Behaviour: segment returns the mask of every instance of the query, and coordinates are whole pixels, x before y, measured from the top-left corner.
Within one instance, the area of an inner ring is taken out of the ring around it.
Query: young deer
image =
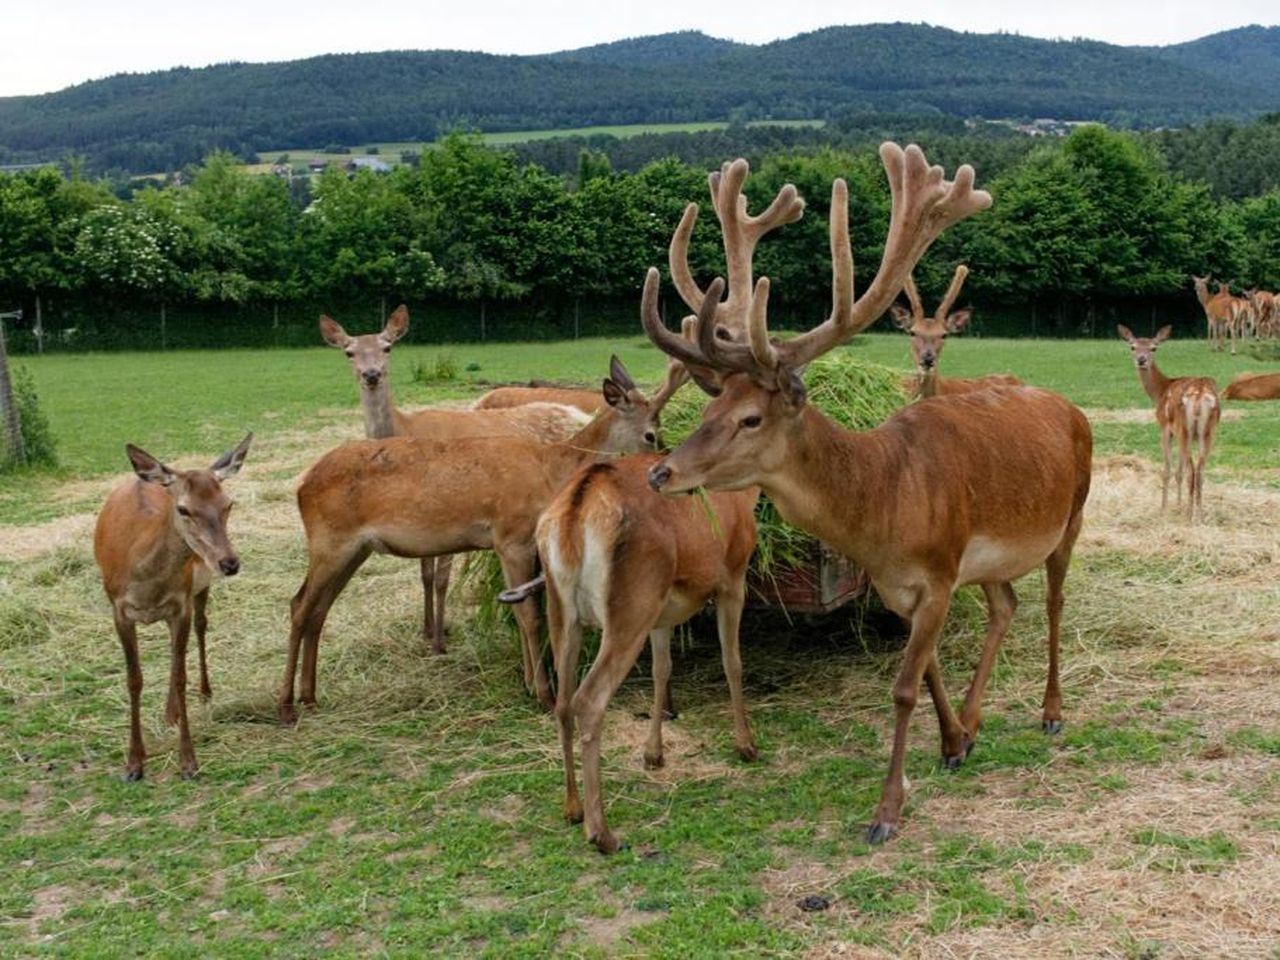
[[[540,402],[570,406],[591,414],[599,412],[606,405],[599,391],[549,385],[542,386],[531,384],[527,386],[508,386],[495,388],[485,393],[472,404],[472,409],[479,410],[509,409]]]
[[[211,697],[206,658],[207,601],[212,571],[233,577],[241,566],[226,529],[232,502],[222,490],[222,482],[239,471],[252,439],[251,433],[206,469],[177,471],[130,443],[125,449],[137,475],[112,490],[96,520],[94,551],[126,661],[130,708],[130,743],[125,780],[142,780],[145,755],[140,724],[141,671],[136,626],[166,620],[171,638],[171,665],[165,722],[179,726],[181,775],[186,780],[196,775],[197,764],[190,736],[186,705],[186,651],[193,616],[197,635],[201,697]]]
[[[833,310],[823,324],[791,340],[769,340],[767,326],[768,278],[759,279],[751,296],[747,344],[723,341],[703,322],[696,347],[665,329],[656,309],[659,279],[654,269],[646,279],[643,316],[647,335],[715,393],[695,434],[650,470],[650,485],[666,494],[760,486],[785,520],[815,535],[863,567],[886,605],[911,623],[911,632],[893,694],[895,706],[894,745],[880,803],[866,836],[871,843],[886,840],[899,825],[906,788],[904,770],[907,728],[924,679],[937,709],[946,766],[962,764],[978,733],[983,690],[1017,602],[1010,582],[1042,564],[1047,572],[1049,670],[1041,719],[1046,733],[1061,729],[1058,647],[1065,575],[1089,489],[1092,440],[1087,419],[1073,405],[1053,393],[1029,387],[998,388],[913,403],[870,432],[847,432],[807,404],[801,373],[805,364],[865,328],[883,313],[933,239],[947,226],[990,205],[988,194],[973,190],[973,170],[963,165],[949,184],[914,145],[904,150],[889,142],[880,147],[892,194],[889,231],[879,269],[865,294],[855,301],[844,184],[836,181],[832,203]],[[973,583],[983,586],[990,613],[980,661],[958,719],[945,694],[935,646],[956,587]],[[717,280],[707,291],[707,300],[718,300],[723,285]]]
[[[297,486],[298,505],[306,532],[309,560],[307,575],[293,599],[287,665],[278,703],[281,722],[294,722],[294,681],[299,653],[302,649],[301,703],[315,704],[317,644],[329,608],[356,571],[373,552],[422,559],[469,550],[494,549],[499,555],[508,587],[522,584],[532,576],[535,555],[534,530],[538,516],[568,476],[581,465],[618,453],[638,451],[655,444],[660,408],[685,379],[680,364],[669,364],[667,380],[650,401],[643,396],[615,356],[602,389],[609,408],[567,441],[550,445],[514,437],[478,437],[445,442],[404,436],[347,443],[327,453],[308,469]],[[525,683],[548,709],[553,706],[538,643],[536,606],[529,602],[514,606],[522,638]]]
[[[970,308],[949,312],[960,292],[968,273],[967,265],[958,265],[948,290],[933,317],[926,317],[923,304],[913,278],[909,274],[904,286],[910,305],[909,309],[894,303],[889,309],[896,325],[911,336],[911,350],[917,372],[913,393],[921,398],[939,395],[952,395],[995,386],[1019,386],[1022,381],[1010,375],[995,374],[973,379],[941,378],[938,373],[941,354],[948,334],[958,334],[967,326],[972,314]]]
[[[1203,517],[1202,499],[1205,463],[1212,447],[1213,435],[1220,417],[1221,407],[1215,380],[1205,377],[1167,378],[1156,365],[1154,355],[1159,345],[1171,336],[1171,326],[1165,325],[1151,338],[1137,338],[1127,326],[1117,325],[1118,336],[1129,344],[1141,384],[1154,403],[1164,460],[1161,509],[1167,507],[1167,491],[1171,468],[1171,440],[1176,436],[1180,448],[1176,477],[1177,506],[1181,507],[1183,475],[1187,475],[1187,514],[1189,520],[1195,520],[1197,512]],[[1193,442],[1198,449],[1196,462],[1192,464],[1190,448]]]
[[[1236,376],[1222,394],[1223,398],[1248,401],[1270,400],[1280,398],[1280,373],[1263,373],[1259,374],[1243,373]]]
[[[320,327],[323,340],[347,354],[359,387],[367,438],[375,439],[401,434],[443,441],[478,436],[522,436],[533,440],[563,441],[581,429],[590,418],[578,409],[555,403],[537,403],[515,409],[485,411],[429,409],[407,412],[399,410],[392,400],[389,357],[393,345],[408,331],[408,309],[402,304],[392,313],[381,332],[352,337],[331,317],[321,316]],[[451,555],[422,559],[421,574],[424,594],[423,642],[431,641],[435,653],[446,653],[445,604],[451,569]]]
[[[672,631],[710,601],[715,602],[724,669],[729,686],[738,755],[754,761],[756,752],[743,700],[738,631],[746,590],[746,572],[756,539],[754,512],[757,490],[710,494],[705,503],[694,498],[673,500],[657,496],[647,485],[648,470],[659,458],[655,455],[637,455],[581,468],[558,493],[538,522],[537,539],[547,585],[547,616],[557,680],[556,712],[565,768],[565,816],[572,822],[584,822],[587,839],[603,853],[614,853],[619,847],[605,820],[600,785],[601,734],[605,710],[619,684],[631,670],[647,637],[652,648],[654,699],[644,760],[648,768],[663,766],[662,725],[671,670],[670,643]],[[583,625],[603,628],[597,655],[580,688],[575,689]],[[573,755],[574,722],[582,729],[585,808],[578,794]]]

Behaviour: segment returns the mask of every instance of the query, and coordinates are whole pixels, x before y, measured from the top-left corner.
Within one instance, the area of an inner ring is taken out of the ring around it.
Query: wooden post
[[[19,464],[25,464],[27,460],[19,416],[14,396],[8,363],[7,351],[4,332],[4,319],[20,319],[21,310],[0,314],[0,407],[2,407],[11,458]]]
[[[580,338],[580,301],[575,298],[574,307],[574,339],[576,340]]]
[[[480,302],[480,333],[482,342],[486,339],[486,317],[485,302],[482,298]]]
[[[35,298],[36,316],[34,330],[37,341],[38,354],[43,354],[45,332],[43,325],[41,296],[38,293]]]
[[[160,320],[161,346],[162,350],[167,349],[167,335],[166,312],[166,306],[162,302],[160,310]]]

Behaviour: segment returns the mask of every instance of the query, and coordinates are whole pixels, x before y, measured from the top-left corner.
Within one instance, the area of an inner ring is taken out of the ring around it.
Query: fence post
[[[27,460],[21,426],[13,392],[4,333],[4,320],[9,319],[19,320],[23,314],[21,310],[0,313],[0,407],[2,407],[9,443],[11,458],[20,464],[25,464]]]
[[[43,354],[45,333],[43,325],[42,304],[40,295],[36,294],[35,300],[36,316],[34,330],[37,341],[38,354]]]
[[[165,303],[162,303],[160,309],[160,321],[161,343],[161,350],[167,349],[166,309]]]

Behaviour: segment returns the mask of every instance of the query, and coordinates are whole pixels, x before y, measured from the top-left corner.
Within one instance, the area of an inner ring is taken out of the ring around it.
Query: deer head
[[[879,270],[865,293],[855,300],[853,288],[853,263],[848,237],[847,187],[842,179],[833,183],[830,230],[833,271],[833,307],[827,319],[810,331],[787,341],[769,339],[767,327],[768,277],[760,277],[750,294],[745,344],[717,336],[717,318],[723,280],[712,281],[700,302],[697,343],[690,343],[665,328],[657,311],[658,273],[652,268],[646,278],[641,320],[650,339],[671,356],[685,363],[695,379],[716,397],[705,410],[701,426],[685,443],[651,470],[650,485],[663,492],[684,492],[704,484],[715,489],[736,489],[754,484],[785,462],[788,436],[806,402],[801,374],[806,363],[852,337],[884,313],[929,245],[947,226],[990,205],[990,195],[973,189],[974,173],[970,166],[959,167],[954,182],[945,181],[941,167],[930,167],[918,147],[884,143],[880,149],[892,196],[890,225]]]
[[[1159,345],[1171,337],[1172,331],[1171,325],[1164,326],[1151,338],[1137,338],[1126,325],[1117,325],[1117,334],[1130,345],[1135,366],[1141,372],[1154,364],[1154,355]]]
[[[389,356],[392,346],[408,331],[409,321],[407,307],[402,304],[389,317],[380,333],[352,337],[334,320],[326,315],[322,315],[319,322],[321,334],[325,341],[338,349],[342,349],[350,361],[358,383],[365,389],[374,390],[386,379],[389,368]]]
[[[222,455],[208,469],[188,470],[175,470],[135,445],[126,443],[126,452],[139,479],[163,487],[170,497],[172,509],[172,524],[189,548],[212,570],[231,576],[239,572],[240,562],[227,534],[227,521],[233,502],[222,489],[222,482],[240,471],[253,437],[251,432],[236,447]]]
[[[922,302],[912,276],[908,275],[904,288],[910,304],[909,309],[896,304],[891,305],[890,309],[895,325],[910,334],[912,355],[920,375],[929,375],[937,368],[947,335],[961,332],[971,319],[972,311],[968,308],[949,313],[968,275],[968,268],[961,264],[956,270],[950,285],[942,301],[932,317],[926,317]]]
[[[610,360],[610,375],[603,380],[602,389],[605,400],[612,412],[603,448],[608,451],[625,453],[657,449],[660,441],[660,415],[663,408],[676,391],[689,379],[683,363],[673,360],[669,360],[664,381],[649,398],[644,395],[618,357],[614,354]],[[692,317],[685,324],[686,331],[691,329]]]

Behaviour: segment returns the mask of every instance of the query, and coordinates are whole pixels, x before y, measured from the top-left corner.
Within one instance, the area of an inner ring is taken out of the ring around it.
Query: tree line
[[[0,309],[23,306],[27,334],[36,311],[58,304],[85,336],[96,325],[125,327],[161,307],[191,315],[264,317],[300,309],[314,323],[313,305],[398,302],[464,305],[467,310],[527,316],[527,327],[502,329],[501,336],[542,337],[539,317],[611,313],[633,323],[638,287],[646,267],[666,264],[666,245],[686,203],[694,199],[704,207],[689,256],[697,277],[724,272],[719,233],[707,200],[706,169],[668,156],[629,172],[616,170],[602,152],[582,151],[574,174],[562,176],[456,133],[391,173],[326,171],[311,185],[243,172],[228,153],[214,153],[175,184],[149,186],[121,200],[104,181],[50,167],[0,176]],[[989,307],[1041,305],[1039,332],[1079,332],[1080,318],[1097,304],[1173,302],[1191,307],[1188,274],[1207,273],[1245,285],[1280,289],[1280,189],[1239,199],[1218,197],[1207,183],[1174,175],[1156,140],[1090,125],[1063,139],[1023,143],[990,173],[979,163],[979,184],[994,193],[994,208],[947,231],[920,267],[918,279],[927,296],[939,294],[960,260],[971,266],[967,297]],[[784,182],[794,182],[808,202],[807,216],[761,244],[756,271],[772,277],[780,322],[810,323],[830,295],[826,237],[830,183],[838,175],[848,180],[860,283],[865,283],[879,257],[889,211],[888,191],[874,146],[847,149],[823,147],[758,157],[746,189],[753,210],[765,205]],[[943,148],[928,155],[951,171],[963,157]]]

